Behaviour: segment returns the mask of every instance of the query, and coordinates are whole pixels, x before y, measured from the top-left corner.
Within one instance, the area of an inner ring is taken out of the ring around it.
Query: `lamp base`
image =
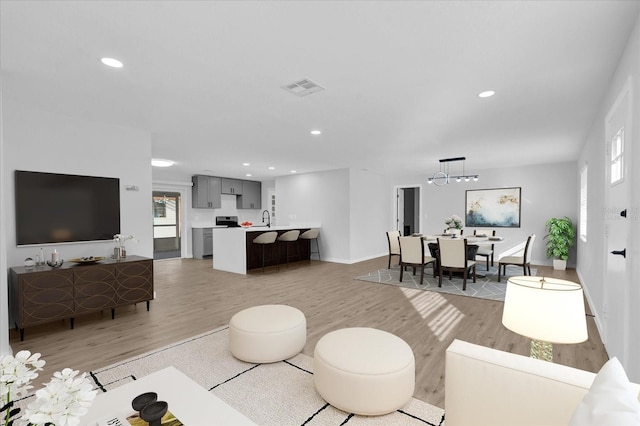
[[[539,359],[551,362],[553,361],[553,351],[551,343],[538,340],[532,339],[531,343],[530,352],[530,357],[532,358]]]

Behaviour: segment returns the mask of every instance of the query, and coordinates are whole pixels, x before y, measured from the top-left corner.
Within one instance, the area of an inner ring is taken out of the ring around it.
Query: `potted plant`
[[[571,220],[567,217],[561,218],[550,218],[545,224],[548,234],[544,237],[547,239],[546,250],[547,259],[553,259],[553,263],[554,269],[561,270],[566,269],[566,262],[569,256],[569,249],[574,246],[575,240],[576,232]]]

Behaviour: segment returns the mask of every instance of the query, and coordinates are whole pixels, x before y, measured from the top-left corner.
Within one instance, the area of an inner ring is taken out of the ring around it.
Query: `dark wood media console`
[[[20,338],[24,341],[24,327],[69,318],[73,329],[75,316],[110,309],[114,319],[116,307],[146,301],[148,311],[154,295],[153,274],[153,260],[138,256],[130,256],[120,260],[106,259],[94,264],[77,264],[66,262],[59,268],[44,266],[30,268],[22,267],[10,267],[10,281],[9,294],[10,308],[16,327],[20,332]]]

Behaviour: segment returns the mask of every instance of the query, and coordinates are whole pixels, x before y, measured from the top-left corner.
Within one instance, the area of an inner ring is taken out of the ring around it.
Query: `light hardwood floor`
[[[25,329],[25,340],[21,343],[17,331],[11,330],[10,342],[14,352],[23,349],[41,353],[47,364],[37,383],[49,381],[52,373],[66,366],[86,372],[227,324],[233,314],[244,308],[260,304],[285,304],[297,307],[306,315],[308,323],[308,338],[303,353],[312,356],[316,341],[327,332],[344,327],[364,326],[382,329],[401,337],[412,347],[416,358],[416,384],[415,397],[439,407],[444,407],[444,351],[455,338],[527,356],[530,341],[504,328],[501,323],[503,302],[414,290],[353,280],[357,276],[386,267],[387,258],[383,257],[351,265],[315,261],[294,263],[287,267],[252,273],[245,276],[212,270],[212,260],[179,259],[154,262],[155,288],[158,296],[147,313],[145,303],[117,309],[115,320],[111,320],[110,311],[75,318],[75,330],[70,330],[68,320]],[[554,362],[596,372],[608,359],[592,317],[588,317],[589,341],[574,345],[554,345]],[[550,267],[538,266],[538,274],[578,281],[575,270],[555,271]]]

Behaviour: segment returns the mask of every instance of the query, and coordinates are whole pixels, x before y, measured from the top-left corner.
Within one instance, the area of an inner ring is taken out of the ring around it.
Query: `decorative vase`
[[[553,266],[554,270],[566,270],[566,265],[567,261],[565,260],[557,259],[553,259]]]

